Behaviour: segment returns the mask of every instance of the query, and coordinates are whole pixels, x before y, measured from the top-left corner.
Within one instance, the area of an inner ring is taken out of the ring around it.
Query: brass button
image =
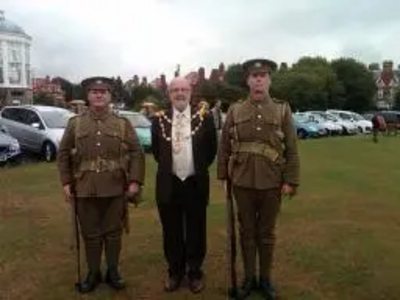
[[[96,173],[99,173],[101,171],[98,169],[97,168]]]
[[[260,115],[257,116],[260,120],[262,116]]]
[[[101,132],[99,131],[97,131],[97,135],[101,135]]]
[[[263,107],[260,105],[256,106],[260,109]]]
[[[261,130],[261,127],[257,127],[256,130],[259,131]]]
[[[99,141],[96,145],[99,146],[101,145]]]

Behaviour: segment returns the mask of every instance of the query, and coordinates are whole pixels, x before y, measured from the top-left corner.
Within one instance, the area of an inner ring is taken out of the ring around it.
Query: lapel
[[[197,152],[195,151],[198,140],[198,133],[192,136],[193,153],[195,154]],[[193,131],[197,126],[199,122],[199,118],[195,117],[197,118],[191,119],[191,131]],[[196,114],[197,110],[193,107],[191,107],[191,118]]]
[[[164,121],[166,134],[168,137],[172,137],[172,123],[166,122],[164,119]],[[172,108],[169,108],[166,112],[166,117],[172,122],[173,112]]]

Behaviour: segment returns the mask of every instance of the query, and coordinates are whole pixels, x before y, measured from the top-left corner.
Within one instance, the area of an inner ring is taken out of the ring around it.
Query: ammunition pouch
[[[235,147],[234,152],[239,153],[250,153],[263,156],[268,158],[269,159],[273,162],[278,163],[282,163],[283,159],[280,155],[278,151],[267,144],[266,143],[248,142],[239,142],[241,143],[237,143]]]
[[[78,172],[83,172],[87,171],[100,173],[101,172],[112,172],[118,170],[123,170],[123,166],[120,162],[119,160],[110,160],[99,158],[95,160],[90,160],[82,161],[79,166],[78,168]]]

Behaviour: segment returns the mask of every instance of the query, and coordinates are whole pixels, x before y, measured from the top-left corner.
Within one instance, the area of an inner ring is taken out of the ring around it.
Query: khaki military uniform
[[[86,250],[86,255],[88,267],[92,272],[98,272],[100,267],[103,245],[105,248],[106,259],[109,268],[117,268],[121,247],[121,240],[126,203],[125,194],[128,186],[132,181],[142,185],[144,180],[145,158],[137,136],[128,120],[117,116],[108,111],[101,114],[96,114],[89,110],[81,115],[73,117],[69,122],[61,142],[58,154],[58,164],[62,185],[72,185],[76,197],[79,219]]]
[[[299,185],[299,160],[296,131],[292,119],[291,109],[287,102],[268,98],[262,101],[253,101],[249,99],[235,104],[229,109],[223,129],[220,147],[218,155],[218,178],[222,180],[231,179],[233,191],[237,206],[244,266],[246,277],[250,278],[256,276],[256,258],[257,252],[259,257],[259,274],[264,279],[269,281],[275,240],[274,228],[281,201],[281,186],[285,183],[295,186]]]

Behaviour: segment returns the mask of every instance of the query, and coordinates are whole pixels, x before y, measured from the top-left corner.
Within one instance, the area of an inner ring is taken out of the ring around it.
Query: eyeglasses
[[[174,88],[169,91],[173,93],[182,92],[188,92],[191,90],[188,88]]]

